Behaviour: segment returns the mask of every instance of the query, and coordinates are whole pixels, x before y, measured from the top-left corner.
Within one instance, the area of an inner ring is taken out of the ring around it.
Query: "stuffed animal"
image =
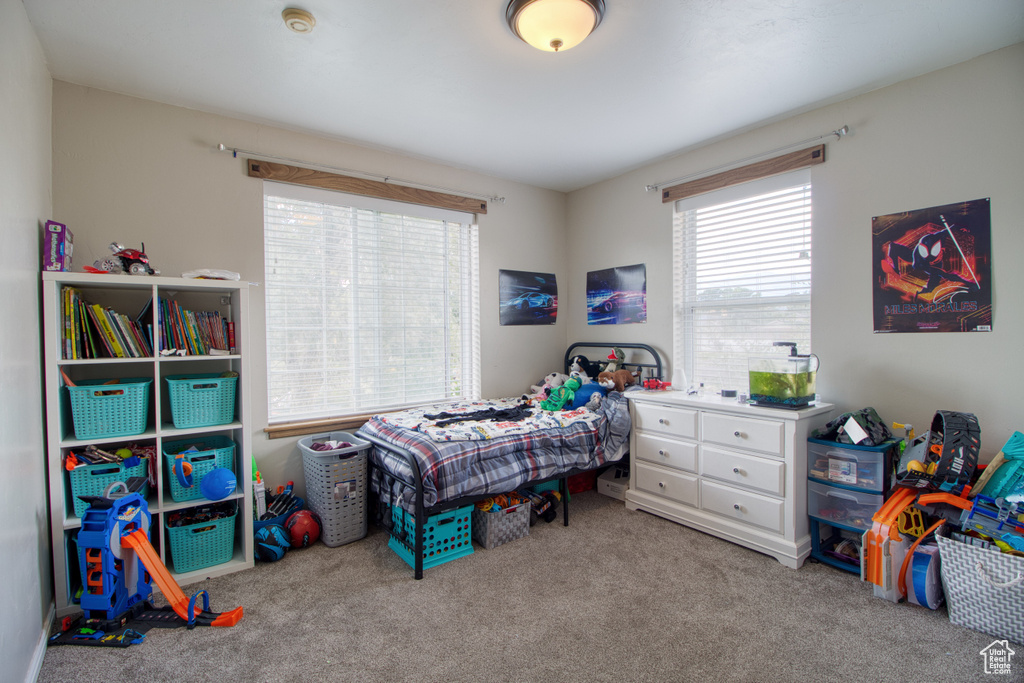
[[[558,411],[563,410],[567,403],[571,407],[575,391],[579,389],[582,385],[576,377],[571,377],[560,386],[553,389],[547,399],[541,402],[540,406],[542,410],[551,411]]]
[[[585,371],[581,370],[572,370],[570,373],[570,377],[575,377],[580,380],[582,386],[589,385],[593,381],[589,375]]]
[[[625,387],[635,384],[635,379],[629,371],[624,369],[620,369],[613,372],[604,371],[598,374],[598,384],[607,390],[624,391]]]
[[[531,393],[522,395],[521,400],[532,402],[538,400],[542,401],[547,398],[552,390],[564,384],[565,381],[569,379],[569,376],[563,373],[553,372],[545,376],[540,385],[531,385],[530,389]]]
[[[615,347],[603,365],[602,370],[604,372],[614,372],[617,370],[624,368],[624,362],[625,358],[624,353],[621,348]]]
[[[570,364],[570,372],[575,371],[581,372],[590,378],[594,378],[602,370],[598,363],[591,361],[585,356],[581,355],[577,355],[572,358]]]

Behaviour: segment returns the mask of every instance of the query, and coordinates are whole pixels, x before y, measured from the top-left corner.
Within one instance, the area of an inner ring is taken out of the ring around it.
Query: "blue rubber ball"
[[[234,474],[231,470],[224,468],[217,468],[204,475],[200,483],[200,490],[203,496],[210,500],[221,500],[234,492],[236,487],[236,478]]]
[[[254,554],[257,559],[266,562],[273,562],[281,559],[290,546],[290,539],[285,529],[280,524],[269,524],[257,530],[255,534]]]

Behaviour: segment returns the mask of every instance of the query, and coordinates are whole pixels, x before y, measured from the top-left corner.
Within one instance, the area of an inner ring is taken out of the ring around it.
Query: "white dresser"
[[[643,510],[770,555],[789,568],[798,568],[810,553],[811,543],[807,513],[807,440],[810,430],[826,423],[833,406],[822,402],[801,410],[757,407],[718,397],[700,398],[669,391],[635,391],[627,393],[633,425],[631,433],[631,479],[624,501],[629,510]]]

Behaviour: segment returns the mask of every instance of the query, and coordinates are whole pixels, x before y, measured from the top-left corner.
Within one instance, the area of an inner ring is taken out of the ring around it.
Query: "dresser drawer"
[[[699,487],[697,477],[653,467],[643,463],[637,463],[634,475],[635,483],[638,490],[664,497],[673,501],[697,507],[698,503]]]
[[[739,489],[702,480],[700,487],[701,507],[705,510],[748,524],[764,528],[780,534],[783,528],[784,501],[745,491]]]
[[[697,455],[698,447],[696,442],[686,442],[638,432],[636,439],[637,446],[636,457],[642,460],[672,468],[696,473],[698,469],[697,464]]]
[[[705,445],[701,450],[701,474],[730,483],[737,484],[782,497],[785,493],[784,479],[785,464],[782,460],[739,454]]]
[[[634,401],[634,429],[660,433],[688,438],[697,438],[697,411],[656,404],[645,403],[640,401]]]
[[[704,412],[702,416],[702,429],[703,441],[749,450],[753,450],[774,455],[782,455],[784,442],[783,424],[779,422],[724,414],[717,414]]]

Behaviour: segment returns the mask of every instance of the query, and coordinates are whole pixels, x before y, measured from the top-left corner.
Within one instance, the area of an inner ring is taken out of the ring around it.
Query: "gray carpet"
[[[994,637],[950,624],[946,612],[880,601],[855,575],[812,562],[794,571],[763,555],[641,512],[628,512],[621,503],[592,491],[574,496],[570,525],[537,523],[528,537],[427,570],[422,581],[414,581],[411,569],[387,547],[387,534],[373,527],[366,539],[334,549],[319,545],[289,552],[282,561],[184,587],[187,593],[208,589],[215,612],[243,605],[246,616],[234,628],[152,629],[144,643],[123,650],[67,646],[48,648],[38,681],[62,681],[449,681],[964,681],[986,679],[980,652]],[[1024,680],[1024,648],[1019,648],[1012,676],[999,679]]]

